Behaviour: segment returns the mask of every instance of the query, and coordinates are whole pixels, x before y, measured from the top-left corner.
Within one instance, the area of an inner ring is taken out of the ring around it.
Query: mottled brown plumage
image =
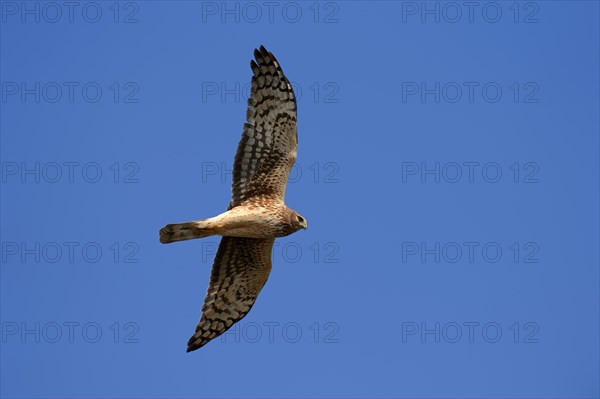
[[[202,310],[202,316],[194,334],[188,342],[188,352],[199,348],[223,333],[248,313],[265,283],[271,270],[271,253],[275,238],[285,236],[307,227],[307,221],[296,212],[286,207],[284,201],[287,180],[296,158],[297,147],[296,112],[296,100],[291,86],[274,56],[262,46],[254,52],[255,59],[250,64],[253,72],[251,92],[242,135],[234,160],[233,172],[232,199],[227,211],[215,217],[198,221],[168,225],[160,230],[160,242],[167,243],[216,235],[223,235],[214,261],[208,290]]]

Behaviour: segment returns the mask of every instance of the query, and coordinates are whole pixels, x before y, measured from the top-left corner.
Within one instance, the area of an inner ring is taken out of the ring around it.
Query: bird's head
[[[307,220],[302,216],[296,212],[294,212],[292,223],[296,226],[298,230],[303,229],[307,229],[308,225]]]
[[[291,231],[287,234],[290,234],[298,231],[302,229],[306,229],[308,226],[307,220],[302,216],[300,214],[293,210],[289,209],[288,218],[289,216],[289,227]]]

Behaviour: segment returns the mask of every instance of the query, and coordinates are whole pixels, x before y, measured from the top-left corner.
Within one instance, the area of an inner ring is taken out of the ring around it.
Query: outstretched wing
[[[230,237],[222,237],[212,268],[209,287],[202,310],[203,313],[194,334],[188,341],[187,352],[198,349],[227,330],[236,322],[240,320],[250,311],[267,279],[271,269],[271,256],[274,238],[262,239]]]
[[[283,202],[289,174],[296,158],[297,145],[296,110],[296,101],[292,87],[274,56],[262,46],[254,52],[256,62],[251,60],[251,67],[254,74],[252,78],[251,93],[248,100],[247,119],[234,161],[233,172],[232,199],[231,208],[254,196],[264,196]]]

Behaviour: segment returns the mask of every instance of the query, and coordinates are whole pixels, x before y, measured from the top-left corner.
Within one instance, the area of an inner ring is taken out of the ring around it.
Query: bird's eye
[[[303,217],[298,215],[298,220],[299,222],[303,222],[304,221]]]

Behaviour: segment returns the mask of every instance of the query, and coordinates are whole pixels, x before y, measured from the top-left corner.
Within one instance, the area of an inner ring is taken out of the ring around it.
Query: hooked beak
[[[308,228],[308,224],[305,218],[302,223],[301,222],[301,226],[304,227],[302,228],[306,230]]]

